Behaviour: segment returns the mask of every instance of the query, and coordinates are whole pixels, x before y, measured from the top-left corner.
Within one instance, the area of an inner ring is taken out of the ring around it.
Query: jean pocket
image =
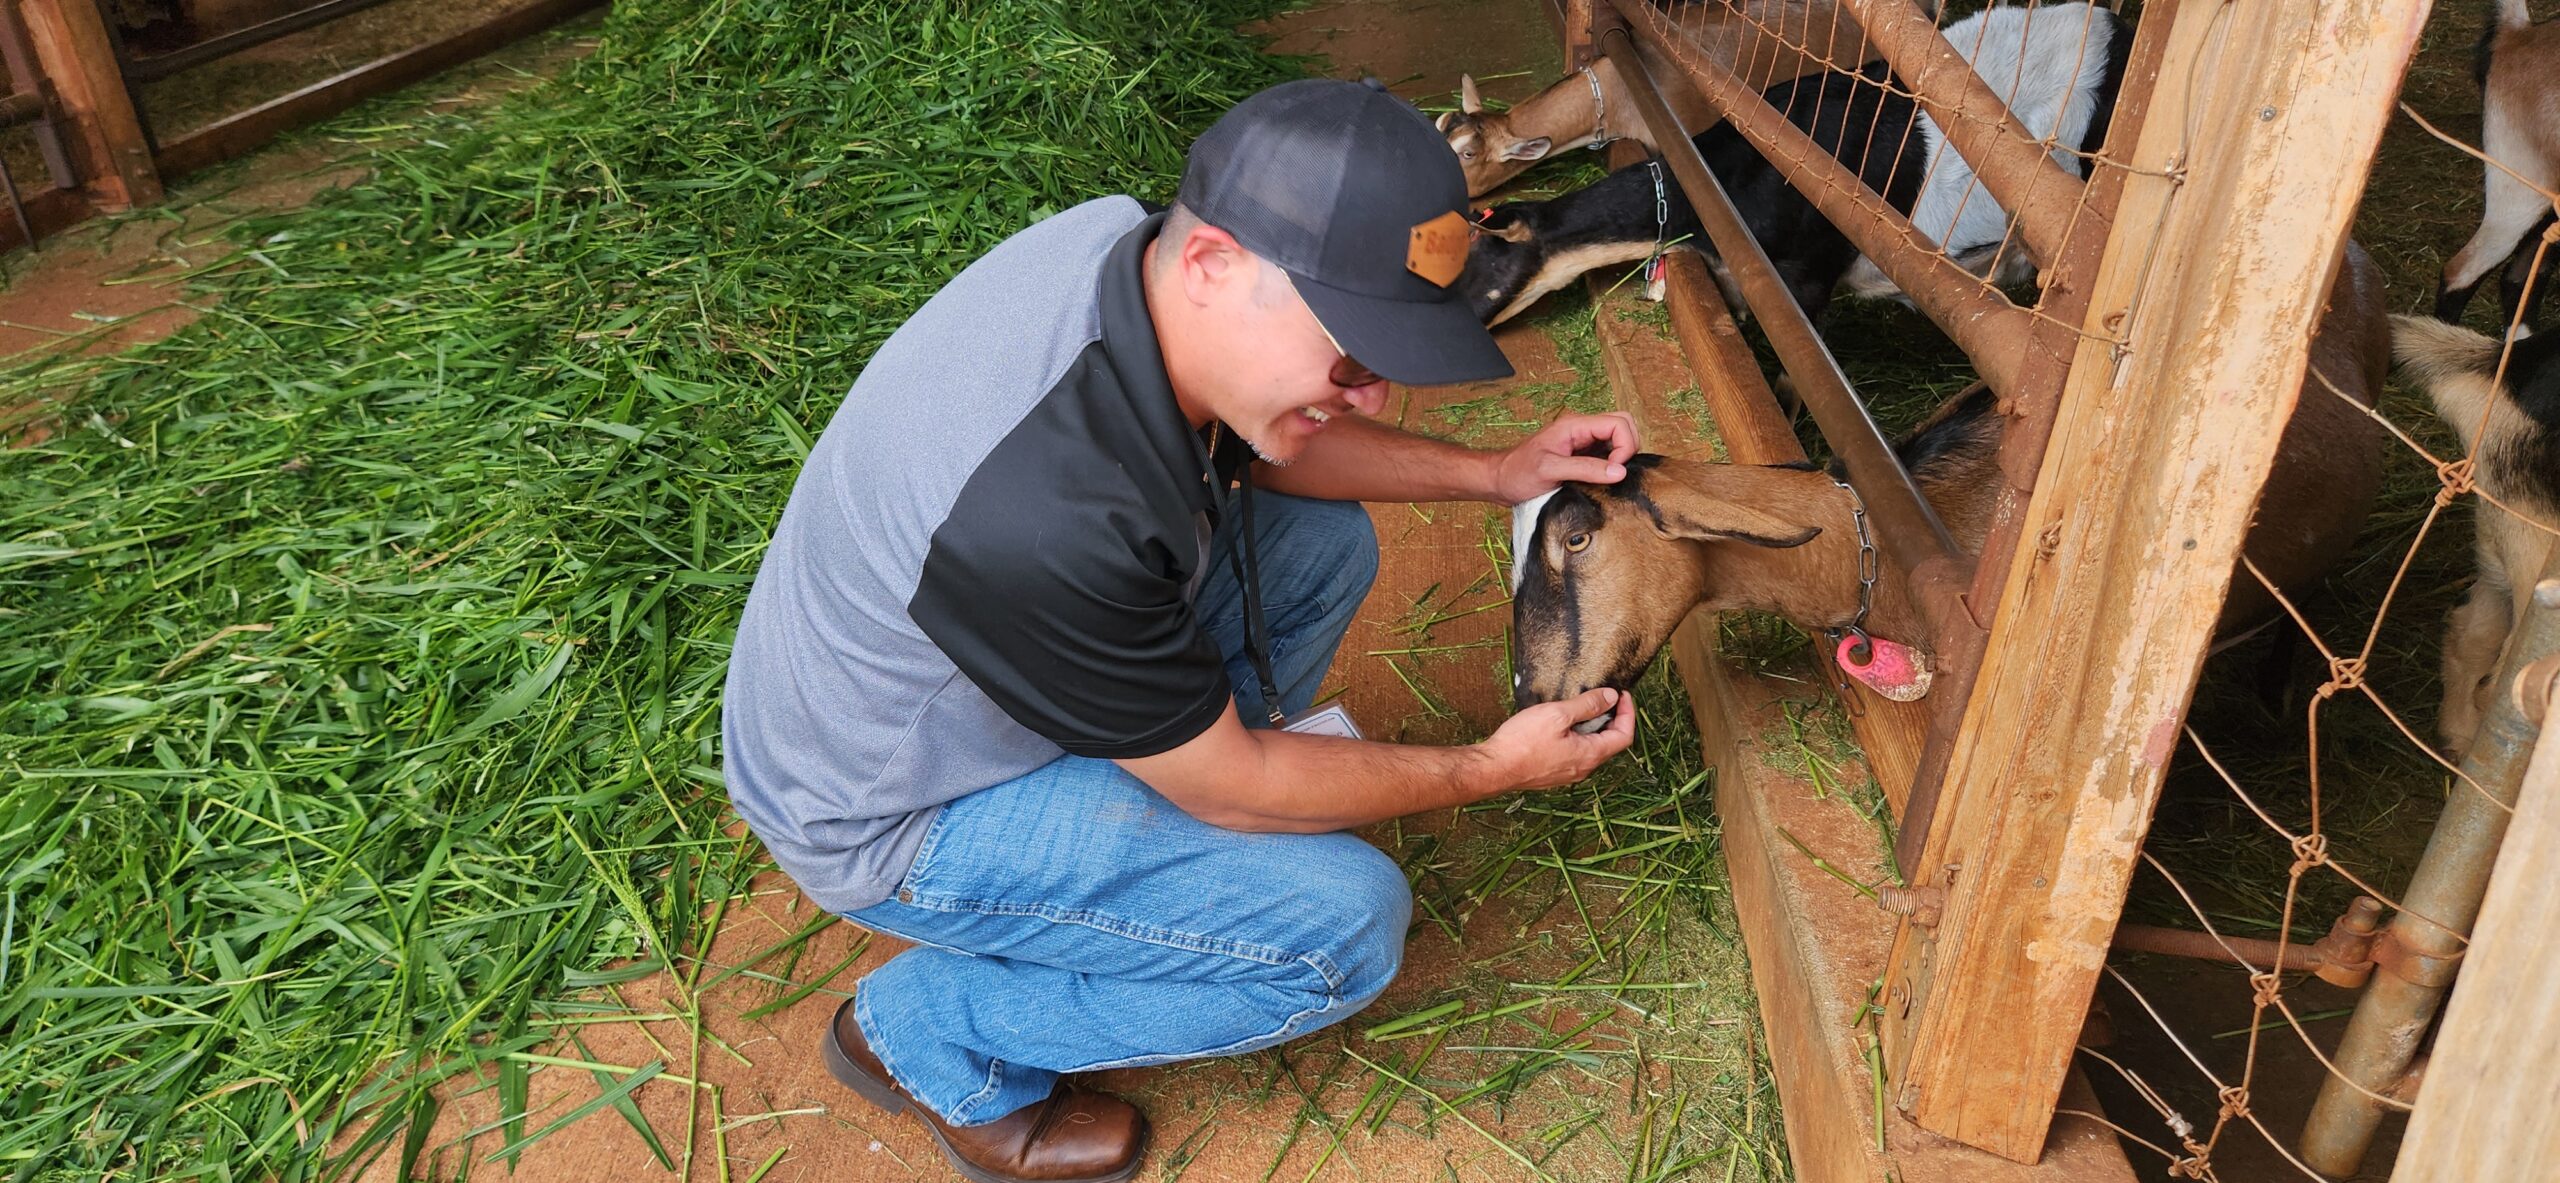
[[[931,893],[927,885],[938,850],[951,822],[951,802],[937,807],[935,816],[928,824],[914,857],[900,878],[893,896],[898,902],[911,904]]]

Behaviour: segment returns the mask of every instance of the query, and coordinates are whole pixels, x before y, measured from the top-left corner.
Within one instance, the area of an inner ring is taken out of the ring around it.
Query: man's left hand
[[[1501,455],[1496,465],[1493,497],[1502,504],[1517,504],[1549,492],[1564,482],[1614,483],[1626,476],[1625,462],[1639,450],[1638,430],[1633,417],[1623,412],[1566,415]],[[1606,444],[1606,455],[1580,455],[1586,448],[1597,453],[1600,444]]]

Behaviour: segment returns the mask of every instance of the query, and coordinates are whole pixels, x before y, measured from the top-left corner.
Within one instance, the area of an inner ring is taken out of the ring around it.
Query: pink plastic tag
[[[1870,651],[1866,663],[1860,664],[1853,657],[1859,638],[1850,634],[1840,640],[1836,655],[1841,670],[1891,701],[1910,702],[1924,697],[1931,687],[1933,676],[1927,655],[1906,645],[1871,636],[1867,638]]]

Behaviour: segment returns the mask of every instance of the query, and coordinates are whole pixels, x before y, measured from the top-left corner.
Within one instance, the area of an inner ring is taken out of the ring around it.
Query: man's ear
[[[1183,242],[1175,245],[1185,294],[1195,302],[1206,302],[1215,291],[1239,282],[1249,285],[1258,282],[1258,268],[1253,266],[1255,259],[1227,231],[1202,223],[1194,227]]]
[[[1641,476],[1641,498],[1649,506],[1656,531],[1665,537],[1694,540],[1732,540],[1770,548],[1789,548],[1804,545],[1820,534],[1822,528],[1809,523],[1814,506],[1787,503],[1785,489],[1772,482],[1750,479],[1750,475],[1764,470],[1721,464],[1667,462],[1648,469]]]

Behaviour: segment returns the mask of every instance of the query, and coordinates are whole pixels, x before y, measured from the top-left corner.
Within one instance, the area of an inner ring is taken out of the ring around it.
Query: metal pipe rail
[[[1725,193],[1664,102],[1625,26],[1613,25],[1598,32],[1598,46],[1617,67],[1637,107],[1664,150],[1664,157],[1806,402],[1824,436],[1848,468],[1850,479],[1878,526],[1878,547],[1907,573],[1929,572],[1955,584],[1969,561],[1911,479]],[[1936,629],[1937,605],[1928,597],[1916,597]]]
[[[1868,40],[1946,137],[1947,146],[1959,154],[2002,208],[2010,211],[2034,261],[2046,266],[2058,257],[2070,227],[2071,212],[2080,205],[2085,184],[2056,163],[2042,137],[2024,126],[1967,60],[1946,39],[1933,16],[1907,0],[1844,0],[1844,5],[1867,32]]]
[[[2302,1157],[2311,1167],[2340,1178],[2355,1175],[2387,1108],[2367,1093],[2390,1093],[2405,1075],[2460,966],[2540,730],[2539,721],[2528,719],[2518,694],[2503,694],[2490,706],[2460,767],[2470,783],[2457,780],[2383,941],[2391,949],[2357,1006],[2334,1056],[2337,1073],[2325,1077],[2302,1136]],[[2528,667],[2560,650],[2560,551],[2556,551],[2541,573],[2528,607],[2511,636],[2495,685],[2517,686]]]
[[[1945,255],[1904,216],[1871,190],[1851,170],[1766,103],[1756,91],[1720,65],[1680,48],[1687,40],[1671,17],[1642,0],[1607,0],[1622,22],[1612,22],[1663,60],[1676,63],[1709,106],[1767,157],[1783,176],[1911,298],[1973,360],[1980,375],[2005,400],[2019,388],[2023,342],[2034,327],[2035,317]],[[1687,142],[1675,124],[1655,128],[1656,143],[1666,146]],[[1755,313],[1769,319],[1760,299],[1752,298]],[[1595,22],[1605,14],[1595,5]]]

